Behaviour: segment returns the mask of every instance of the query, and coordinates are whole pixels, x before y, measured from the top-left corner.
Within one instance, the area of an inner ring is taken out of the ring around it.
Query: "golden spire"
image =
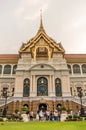
[[[40,11],[40,26],[39,31],[44,31],[42,19],[42,8]]]
[[[42,17],[42,10],[40,10],[40,29],[43,29]]]

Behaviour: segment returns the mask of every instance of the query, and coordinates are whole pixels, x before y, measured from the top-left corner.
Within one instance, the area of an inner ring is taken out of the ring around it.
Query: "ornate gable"
[[[37,56],[38,58],[39,56],[42,57],[44,56],[45,58],[45,56],[48,57],[49,60],[52,56],[54,52],[57,53],[64,53],[65,52],[61,44],[62,43],[57,43],[51,38],[47,35],[43,27],[42,21],[42,17],[41,15],[40,23],[40,27],[36,35],[36,36],[29,40],[30,41],[25,44],[23,44],[19,51],[20,55],[22,53],[31,53],[32,56],[35,60]]]

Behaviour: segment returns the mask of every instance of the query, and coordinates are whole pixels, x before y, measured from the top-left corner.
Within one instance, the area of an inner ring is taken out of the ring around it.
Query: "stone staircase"
[[[71,101],[72,101],[78,104],[81,104],[80,99],[79,97],[59,97],[61,98],[57,97],[59,98],[54,97],[52,98],[51,99],[55,101],[55,100],[59,100],[68,101],[66,100]],[[27,98],[25,98],[21,97],[23,98],[19,97],[21,98],[17,97],[19,98],[13,97],[8,97],[7,100],[7,103],[6,104],[8,104],[14,101],[18,100],[22,101],[20,100],[24,101],[22,100],[32,100],[30,99],[35,100],[36,98],[29,98],[31,97]],[[5,105],[5,101],[7,99],[4,98],[0,98],[0,107]],[[82,105],[86,107],[86,97],[82,97]],[[38,100],[40,98],[38,97],[37,97]],[[46,96],[45,99],[47,100]]]
[[[81,104],[80,98],[79,97],[75,97],[71,99],[73,100],[72,101],[76,103]],[[86,97],[82,97],[82,105],[85,106],[86,106]]]
[[[5,101],[6,99],[4,98],[0,98],[0,107],[5,105]],[[6,104],[8,104],[12,102],[13,101],[13,97],[9,97],[8,99],[7,97],[7,102]]]

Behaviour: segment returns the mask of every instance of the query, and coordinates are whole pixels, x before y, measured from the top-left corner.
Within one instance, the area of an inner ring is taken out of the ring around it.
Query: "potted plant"
[[[62,106],[62,111],[63,113],[67,111],[67,110],[66,106]]]
[[[21,109],[25,114],[28,112],[28,107],[26,106],[22,106]]]

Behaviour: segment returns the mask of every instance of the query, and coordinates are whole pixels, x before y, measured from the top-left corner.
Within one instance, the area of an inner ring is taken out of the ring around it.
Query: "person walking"
[[[53,119],[53,115],[51,110],[50,112],[50,121],[54,120]]]
[[[33,111],[30,111],[30,121],[33,121],[33,117],[34,117]]]
[[[54,120],[57,121],[58,119],[58,113],[56,109],[54,112]]]

